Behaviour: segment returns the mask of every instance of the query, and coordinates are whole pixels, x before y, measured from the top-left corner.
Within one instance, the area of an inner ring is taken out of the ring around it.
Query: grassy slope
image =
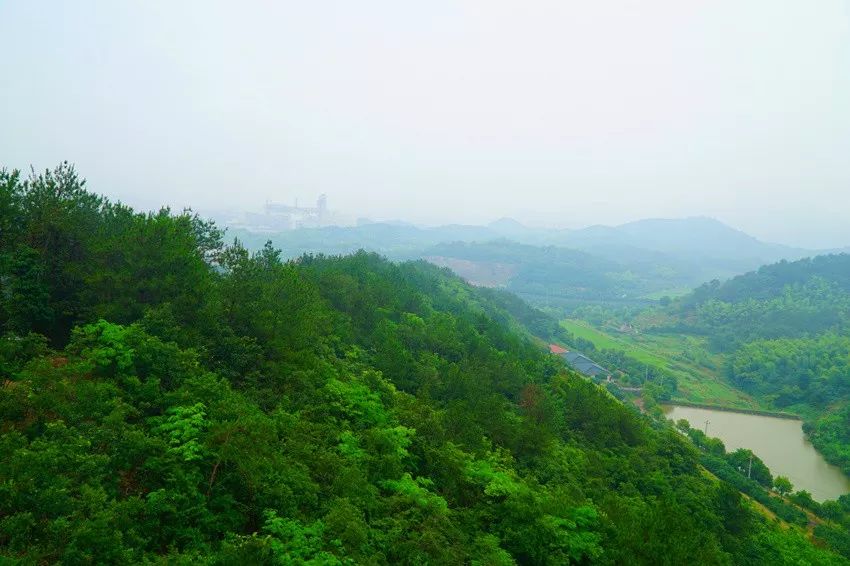
[[[623,351],[629,356],[651,367],[663,368],[677,376],[679,389],[676,399],[694,402],[719,405],[737,408],[759,409],[764,408],[754,399],[735,388],[719,375],[719,368],[723,366],[721,356],[708,354],[698,338],[667,334],[634,334],[600,330],[583,321],[568,319],[561,321],[561,325],[576,336],[592,342],[598,349],[614,349]]]
[[[676,298],[684,296],[690,293],[693,289],[691,287],[681,286],[674,287],[657,291],[651,292],[641,296],[642,299],[654,300],[658,300],[664,297]]]

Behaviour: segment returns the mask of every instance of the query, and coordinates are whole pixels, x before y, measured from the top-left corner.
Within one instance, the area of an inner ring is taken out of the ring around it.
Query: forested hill
[[[667,426],[656,426],[591,383],[567,371],[527,335],[525,323],[547,324],[500,293],[479,291],[424,263],[394,264],[368,253],[284,261],[271,245],[251,254],[237,242],[226,245],[216,227],[188,213],[141,214],[88,192],[67,165],[24,181],[14,172],[0,172],[0,380],[0,558],[11,564],[514,564],[784,564],[844,564],[839,557],[810,543],[803,533],[768,522],[736,490],[704,473],[695,447]]]
[[[779,297],[790,287],[803,286],[817,280],[821,280],[843,292],[850,293],[850,254],[830,254],[801,259],[793,262],[783,261],[762,267],[755,271],[735,277],[723,283],[713,282],[703,285],[694,292],[688,303],[700,303],[712,299],[730,302],[739,302],[749,300],[764,300]]]
[[[844,331],[850,321],[850,254],[834,254],[764,266],[757,271],[736,277],[722,284],[716,281],[703,285],[674,305],[671,311],[684,329],[710,335],[717,348],[729,350],[739,344],[755,339],[798,337],[829,331]]]

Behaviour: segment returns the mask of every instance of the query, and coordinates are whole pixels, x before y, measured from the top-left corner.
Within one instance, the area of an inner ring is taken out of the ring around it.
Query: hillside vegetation
[[[729,483],[705,474],[699,448],[669,427],[656,424],[564,367],[530,337],[558,331],[552,322],[503,293],[474,289],[445,271],[421,262],[395,264],[365,252],[343,257],[304,256],[288,262],[270,244],[252,254],[237,241],[226,245],[217,227],[188,212],[139,213],[89,192],[70,166],[64,165],[24,181],[17,172],[0,172],[0,373],[0,558],[11,564],[567,564],[839,564],[842,540],[822,539],[814,546],[798,527],[783,528],[766,519]]]

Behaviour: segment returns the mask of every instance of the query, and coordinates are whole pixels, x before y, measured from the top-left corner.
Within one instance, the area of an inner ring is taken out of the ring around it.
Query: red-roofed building
[[[558,345],[554,344],[550,344],[549,349],[550,353],[557,355],[562,355],[568,352],[568,350]]]

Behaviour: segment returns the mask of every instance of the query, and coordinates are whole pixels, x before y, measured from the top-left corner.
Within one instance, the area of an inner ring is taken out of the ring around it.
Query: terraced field
[[[564,319],[560,324],[576,336],[592,342],[598,349],[613,349],[622,351],[634,359],[651,367],[668,370],[678,378],[678,395],[673,399],[738,408],[761,409],[762,405],[745,393],[735,388],[722,377],[723,358],[719,355],[708,352],[702,340],[696,337],[668,334],[628,333],[612,329],[597,329],[582,320]]]

